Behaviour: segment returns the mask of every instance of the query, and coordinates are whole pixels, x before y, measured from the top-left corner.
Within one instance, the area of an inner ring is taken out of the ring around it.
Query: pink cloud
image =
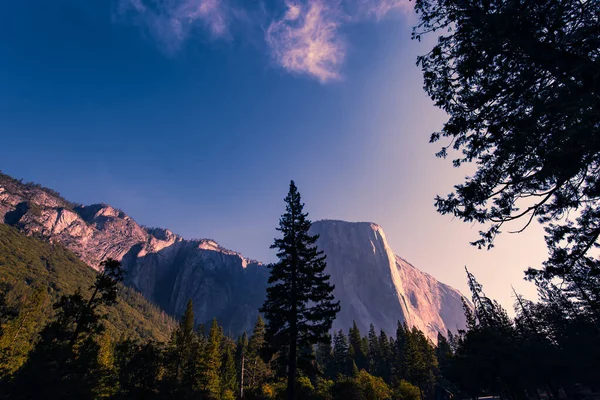
[[[169,54],[178,52],[187,40],[197,37],[199,30],[207,31],[212,38],[231,38],[236,31],[244,30],[252,35],[251,27],[264,29],[266,43],[275,63],[292,74],[307,76],[324,83],[340,80],[342,76],[341,71],[346,57],[347,43],[340,30],[345,25],[367,20],[379,20],[392,13],[410,14],[413,4],[408,0],[278,0],[285,6],[285,10],[274,17],[273,11],[267,10],[264,2],[250,4],[247,0],[116,0],[118,4],[117,17],[127,22],[136,24],[157,41],[162,50]]]
[[[275,61],[282,67],[292,73],[308,75],[324,83],[340,79],[340,70],[345,58],[346,46],[338,31],[343,17],[338,3],[334,1],[318,0],[311,0],[300,2],[286,1],[287,10],[281,18],[271,22],[266,33],[266,40],[272,52]]]

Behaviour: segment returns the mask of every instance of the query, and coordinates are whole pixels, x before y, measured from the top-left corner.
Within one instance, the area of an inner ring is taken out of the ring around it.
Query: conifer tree
[[[319,371],[321,375],[328,379],[334,378],[335,374],[334,370],[333,353],[331,338],[329,340],[321,342],[317,346],[316,357]]]
[[[370,327],[368,334],[368,351],[367,355],[368,361],[368,372],[373,375],[378,376],[379,364],[381,360],[381,354],[379,344],[379,339],[377,335],[373,324],[371,322]]]
[[[221,367],[222,389],[223,397],[227,397],[224,393],[229,393],[232,395],[237,392],[237,374],[234,351],[235,347],[235,342],[228,337],[224,336],[222,346],[222,363]]]
[[[349,333],[348,337],[349,341],[349,355],[356,365],[359,370],[367,368],[367,349],[364,344],[362,336],[360,331],[355,321],[353,321],[353,326],[349,329]]]
[[[448,340],[445,336],[438,332],[437,341],[436,352],[436,356],[440,370],[443,372],[446,368],[452,357],[452,352],[450,344]]]
[[[338,330],[340,331],[334,334],[334,346],[333,353],[334,375],[342,375],[349,376],[351,372],[350,366],[351,360],[349,356],[349,347],[348,340],[346,336],[342,330]]]
[[[298,348],[307,348],[326,339],[329,330],[336,315],[340,308],[333,295],[334,286],[329,282],[329,276],[325,272],[326,264],[324,254],[316,248],[317,235],[309,235],[311,222],[303,211],[304,205],[301,201],[301,196],[292,180],[286,200],[286,211],[280,219],[278,231],[284,236],[275,240],[272,248],[277,249],[278,262],[270,266],[269,286],[267,290],[267,298],[261,310],[268,321],[267,332],[270,344],[284,355],[287,365],[287,398],[291,400],[295,399],[295,382],[297,374]]]
[[[398,321],[395,344],[393,351],[394,351],[394,361],[392,367],[392,373],[395,381],[399,383],[402,379],[406,379],[406,352],[407,338],[409,330],[405,322],[403,325],[400,321]]]
[[[238,376],[239,386],[238,388],[239,398],[244,398],[244,389],[247,384],[246,381],[246,361],[248,349],[249,342],[248,337],[246,332],[243,332],[242,336],[239,337],[237,342],[236,349],[236,364],[238,371]]]
[[[379,343],[379,350],[380,354],[378,362],[376,363],[377,367],[376,375],[382,377],[386,383],[391,383],[391,376],[393,357],[393,344],[391,344],[386,334],[383,330],[380,330]]]
[[[194,331],[194,319],[193,304],[191,299],[189,299],[184,313],[177,329],[173,332],[170,345],[171,367],[170,376],[175,386],[180,385],[184,379],[189,378],[185,376],[190,364],[194,361],[191,359],[196,338]]]
[[[154,342],[150,342],[141,344],[131,340],[126,340],[117,344],[115,351],[115,361],[117,372],[118,386],[118,390],[115,396],[116,399],[153,399],[166,398],[168,393],[161,393],[160,380],[164,368],[161,345]]]
[[[407,376],[409,381],[417,385],[420,389],[423,400],[427,392],[432,386],[435,379],[434,372],[437,367],[437,361],[435,358],[435,351],[423,333],[415,327],[407,332],[406,351],[406,358]]]
[[[208,398],[212,400],[216,400],[219,399],[221,392],[221,375],[222,355],[221,350],[222,332],[215,317],[212,322],[207,341],[205,346],[203,367],[201,372],[202,376],[201,384],[201,388]]]
[[[246,359],[245,366],[247,385],[250,387],[260,387],[270,375],[270,369],[268,364],[263,359],[266,342],[265,336],[266,332],[266,326],[261,316],[259,315],[251,337],[248,342],[248,351]]]

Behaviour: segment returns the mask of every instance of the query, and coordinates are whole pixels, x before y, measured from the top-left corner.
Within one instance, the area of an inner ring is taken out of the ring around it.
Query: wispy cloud
[[[212,37],[226,37],[228,33],[229,12],[224,0],[119,0],[118,13],[120,17],[138,24],[155,38],[166,52],[173,53],[179,50],[182,45],[193,33],[197,29],[202,27],[210,33]]]
[[[250,4],[247,0],[114,0],[118,4],[116,16],[123,22],[136,24],[152,37],[166,53],[173,54],[179,51],[187,40],[198,37],[198,32],[208,32],[211,38],[231,38],[235,32],[243,31],[254,37],[252,29],[264,29],[267,48],[276,64],[292,74],[305,75],[324,83],[340,80],[342,76],[341,71],[346,57],[347,43],[341,31],[345,25],[366,20],[379,20],[395,12],[409,14],[413,7],[410,0],[279,0],[286,8],[280,13],[268,9],[262,1]]]
[[[282,17],[271,22],[266,33],[266,39],[276,62],[289,72],[308,75],[317,79],[323,83],[340,79],[340,70],[345,58],[346,46],[338,31],[342,18],[339,3],[329,0],[311,0],[300,2],[289,1],[286,1],[287,10]]]
[[[393,12],[399,12],[404,14],[408,14],[412,12],[414,5],[410,0],[360,0],[362,13],[366,14],[367,16],[374,17],[378,20]]]

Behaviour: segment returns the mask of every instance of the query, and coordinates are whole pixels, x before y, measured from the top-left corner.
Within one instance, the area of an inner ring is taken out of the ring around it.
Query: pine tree
[[[349,376],[351,373],[351,360],[349,356],[349,348],[348,339],[342,330],[339,330],[334,336],[333,361],[334,369],[333,367],[334,375],[342,375]]]
[[[247,384],[246,381],[246,367],[248,348],[249,342],[248,337],[246,332],[243,332],[242,336],[239,337],[237,342],[236,349],[236,365],[238,369],[238,374],[239,386],[238,388],[239,398],[244,398],[244,389]]]
[[[435,357],[435,350],[423,333],[414,326],[411,331],[407,331],[406,344],[406,369],[408,380],[418,386],[421,391],[422,400],[428,392],[431,389],[435,379],[434,373],[437,368],[437,361]]]
[[[263,359],[266,342],[265,336],[266,332],[266,326],[260,314],[248,343],[248,353],[246,359],[245,367],[247,384],[250,387],[260,387],[270,375],[271,371],[268,365]]]
[[[386,383],[390,383],[391,379],[393,356],[393,343],[391,343],[386,334],[383,330],[380,330],[379,343],[379,347],[380,355],[379,359],[377,363],[377,375],[383,378]]]
[[[236,346],[233,340],[224,336],[222,346],[222,363],[221,367],[222,389],[223,397],[227,397],[224,393],[229,393],[232,395],[237,392],[237,374],[234,350]]]
[[[196,338],[194,331],[194,319],[193,304],[190,298],[183,316],[177,329],[173,332],[170,345],[171,364],[169,373],[174,385],[177,386],[181,385],[183,380],[189,380],[188,368],[193,361],[191,358]]]
[[[327,379],[331,379],[335,377],[334,366],[333,350],[332,345],[331,338],[329,335],[329,340],[321,342],[317,345],[316,356],[318,367],[319,373]]]
[[[439,367],[442,372],[446,369],[452,357],[452,350],[449,341],[442,334],[438,332],[437,341],[436,352],[436,356]]]
[[[339,302],[334,301],[333,292],[334,286],[329,283],[329,276],[325,272],[326,264],[324,255],[315,245],[319,235],[309,235],[311,222],[303,211],[304,205],[295,184],[291,181],[288,195],[285,199],[286,211],[280,219],[278,231],[282,233],[283,237],[275,240],[272,247],[278,250],[278,262],[270,266],[269,286],[267,290],[267,298],[261,310],[269,322],[267,332],[269,340],[273,347],[281,352],[287,351],[287,398],[291,400],[295,399],[295,382],[297,374],[298,348],[307,348],[326,339],[328,332],[339,309]]]
[[[381,354],[379,344],[379,339],[377,335],[373,324],[370,324],[370,328],[368,334],[368,350],[367,354],[368,362],[368,371],[371,375],[380,376],[378,369],[379,364],[381,360]]]
[[[349,340],[349,355],[356,365],[359,370],[367,368],[367,346],[364,345],[363,339],[360,331],[355,321],[353,321],[353,326],[349,330],[348,338]]]
[[[407,337],[409,333],[409,330],[406,323],[403,324],[398,321],[395,344],[393,351],[394,351],[394,359],[392,367],[392,371],[393,377],[396,382],[400,382],[402,379],[406,379],[407,372],[406,369],[406,353]]]
[[[222,332],[215,317],[212,323],[209,333],[207,342],[205,347],[203,367],[201,371],[202,376],[201,385],[202,390],[210,400],[215,400],[219,399],[221,392],[221,375],[222,355],[221,350]]]
[[[118,378],[118,389],[117,393],[114,397],[117,399],[151,399],[168,398],[168,393],[160,393],[160,379],[164,368],[161,345],[154,342],[150,342],[142,344],[131,340],[126,340],[117,344],[115,351],[115,362]]]

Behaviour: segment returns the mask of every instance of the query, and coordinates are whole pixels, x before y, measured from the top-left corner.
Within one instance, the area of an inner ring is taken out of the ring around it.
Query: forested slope
[[[26,304],[37,288],[43,294],[38,309],[32,311],[40,317],[34,322],[40,329],[53,312],[52,304],[60,295],[73,293],[77,290],[87,292],[94,281],[97,272],[92,269],[63,247],[55,244],[49,244],[38,239],[29,237],[9,226],[0,223],[0,290],[6,292],[7,307],[14,307],[18,304]],[[120,290],[118,304],[109,313],[106,327],[111,337],[115,339],[125,337],[160,340],[167,340],[174,323],[170,317],[134,290],[123,286]]]

